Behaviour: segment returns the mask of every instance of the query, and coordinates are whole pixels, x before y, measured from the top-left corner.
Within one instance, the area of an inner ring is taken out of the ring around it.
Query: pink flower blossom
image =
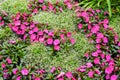
[[[106,74],[111,74],[113,72],[114,68],[113,66],[110,66],[106,68],[105,71]]]
[[[23,30],[27,29],[25,28],[27,27],[23,24],[22,23],[20,28]]]
[[[101,41],[101,39],[100,38],[96,38],[96,43],[100,43]]]
[[[21,76],[19,76],[15,79],[17,80],[21,80]]]
[[[50,1],[48,5],[49,6],[49,10],[53,10],[54,7],[52,3],[51,5]]]
[[[55,32],[51,31],[47,34],[50,36],[54,37],[54,33]]]
[[[108,27],[108,25],[107,24],[103,24],[104,28],[107,29]]]
[[[3,62],[1,65],[2,68],[5,68],[6,66],[5,62],[4,64]]]
[[[92,78],[93,78],[94,74],[94,71],[89,71],[88,74],[89,77]]]
[[[38,3],[43,3],[45,1],[43,0],[37,0],[40,2]]]
[[[73,46],[75,44],[75,40],[76,39],[72,38],[71,37],[70,42]]]
[[[36,38],[36,34],[31,34],[30,38],[31,40],[35,40]]]
[[[14,24],[15,26],[19,26],[21,23],[21,21],[14,21]]]
[[[12,70],[14,71],[12,71],[14,75],[16,75],[18,71],[18,69],[16,68],[14,69]]]
[[[98,13],[100,13],[102,11],[98,9],[98,10],[95,11]]]
[[[94,57],[98,57],[98,55],[97,51],[95,52],[93,52],[92,55]]]
[[[49,71],[52,73],[54,73],[56,69],[56,67],[51,67],[53,68]]]
[[[108,38],[106,37],[104,37],[103,40],[104,43],[108,43]]]
[[[89,57],[89,53],[85,53],[84,55],[87,59]]]
[[[33,32],[38,32],[38,27],[35,27],[33,30]]]
[[[68,79],[70,79],[74,76],[72,76],[72,72],[68,72],[65,74]]]
[[[107,75],[105,76],[106,80],[108,80],[110,77],[110,75]]]
[[[117,80],[118,78],[118,76],[116,75],[112,75],[110,78],[110,80]]]
[[[97,33],[97,38],[103,38],[105,36],[101,33]]]
[[[60,40],[59,39],[55,39],[53,43],[54,45],[55,46],[59,44],[60,44]]]
[[[94,64],[99,64],[100,63],[100,59],[98,58],[94,58]]]
[[[96,48],[99,49],[101,48],[101,45],[100,44],[96,44]]]
[[[15,44],[17,42],[14,40],[9,40],[10,45],[11,44]]]
[[[65,73],[64,72],[60,72],[59,76],[58,74],[57,77],[58,78],[59,78],[65,75]]]
[[[87,70],[85,69],[79,69],[80,72],[85,72]]]
[[[92,33],[97,33],[100,29],[99,25],[97,25],[93,26],[93,28],[91,30]]]
[[[0,22],[2,20],[2,16],[0,16]]]
[[[10,64],[12,63],[12,60],[9,58],[7,58],[6,61],[9,65]]]
[[[43,35],[43,31],[39,31],[38,34],[38,35],[42,36]]]
[[[72,35],[72,33],[70,32],[69,33],[68,31],[67,36],[69,39]]]
[[[97,68],[95,71],[99,76],[101,73]]]
[[[38,9],[35,8],[33,11],[33,13],[38,13]]]
[[[42,80],[38,77],[37,77],[33,80]]]
[[[103,53],[101,53],[100,56],[103,60],[105,56],[105,54]]]
[[[110,61],[111,57],[111,55],[110,54],[106,54],[106,61]]]
[[[81,29],[83,26],[80,22],[78,25],[78,29]]]
[[[17,30],[18,32],[18,27],[17,26],[13,26],[12,29],[12,30],[16,32]]]
[[[109,20],[108,19],[104,19],[103,22],[104,24],[108,24],[109,22]]]
[[[1,23],[0,21],[0,26],[3,26],[5,24],[3,20]]]
[[[54,50],[59,51],[60,50],[60,46],[56,46],[58,45],[54,46]]]
[[[46,9],[46,5],[43,5],[42,8],[43,11],[47,10]]]
[[[25,76],[28,75],[29,71],[25,68],[21,70],[21,74]]]
[[[87,64],[86,62],[87,68],[90,68],[94,65],[90,62],[88,62]]]
[[[47,41],[47,42],[48,45],[52,45],[53,43],[53,39],[52,38],[48,38]]]
[[[39,37],[39,42],[42,42],[40,43],[44,42],[45,38],[46,37]]]

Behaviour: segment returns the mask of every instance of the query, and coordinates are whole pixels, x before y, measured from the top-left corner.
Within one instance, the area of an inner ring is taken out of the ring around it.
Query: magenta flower
[[[69,39],[72,35],[72,33],[70,32],[69,33],[68,31],[67,36]]]
[[[67,7],[68,9],[72,9],[73,5],[72,7],[72,3],[71,5],[68,1],[67,3]]]
[[[97,68],[95,71],[99,76],[101,73]]]
[[[65,74],[68,79],[70,79],[74,76],[72,76],[72,72],[68,72]]]
[[[15,44],[17,42],[14,40],[9,40],[10,45],[11,44]]]
[[[111,74],[113,72],[114,68],[113,66],[110,66],[106,68],[105,71],[106,74]]]
[[[54,45],[55,46],[59,44],[60,44],[60,40],[59,39],[55,39],[53,43]]]
[[[42,36],[43,35],[43,31],[39,31],[38,34],[38,35]]]
[[[39,40],[39,42],[43,43],[45,39],[45,37],[40,37]]]
[[[94,74],[94,71],[89,71],[88,74],[89,77],[92,78],[93,78]]]
[[[54,36],[54,32],[52,31],[51,30],[48,34],[48,35],[53,37]]]
[[[17,26],[13,26],[12,29],[13,31],[17,32],[18,31],[18,27]]]
[[[80,22],[78,25],[78,29],[81,29],[83,26]]]
[[[64,71],[63,73],[62,71],[58,76],[57,74],[57,78],[59,78],[65,75]]]
[[[25,68],[21,70],[21,74],[25,76],[28,75],[29,71]]]
[[[2,16],[0,16],[0,20],[2,20]]]
[[[23,24],[22,23],[20,28],[23,30],[27,29],[25,28],[27,27]]]
[[[33,30],[33,32],[38,32],[38,27],[35,27]]]
[[[33,11],[33,13],[38,13],[38,9],[35,8]]]
[[[98,32],[100,28],[99,25],[97,25],[93,26],[93,28],[91,30],[92,33],[97,33]]]
[[[36,38],[36,34],[31,34],[30,38],[31,40],[35,40]]]
[[[18,71],[18,69],[16,68],[14,69],[12,70],[14,71],[12,71],[14,75],[16,75]]]
[[[105,36],[101,33],[98,33],[97,36],[97,38],[103,38]]]
[[[54,7],[52,6],[54,5],[49,2],[48,7],[49,5],[49,10],[53,10]]]
[[[103,25],[105,29],[109,27],[107,24],[103,24]]]
[[[42,8],[43,11],[46,10],[46,5],[43,5]]]
[[[48,38],[47,41],[47,42],[48,45],[52,45],[53,43],[53,39],[52,38]]]
[[[40,2],[38,3],[43,3],[45,1],[43,0],[37,0]]]
[[[1,23],[0,21],[0,26],[3,26],[4,25],[4,21],[2,21]]]
[[[104,24],[108,24],[109,22],[109,20],[108,19],[104,19],[103,22]]]
[[[90,68],[94,65],[90,62],[88,62],[87,64],[86,62],[87,68]]]
[[[9,65],[10,64],[12,63],[12,60],[9,58],[7,58],[6,61]]]
[[[70,42],[72,45],[75,44],[75,40],[76,39],[72,38],[71,37]]]
[[[104,43],[108,43],[108,38],[106,37],[104,37],[103,40]]]
[[[94,64],[99,64],[100,63],[100,59],[98,58],[94,58]]]
[[[42,80],[38,77],[33,80]]]
[[[21,23],[21,21],[17,20],[19,21],[14,21],[14,25],[17,26],[19,26]]]
[[[5,62],[4,64],[3,62],[1,65],[2,68],[5,68],[6,66]]]
[[[96,38],[96,43],[100,43],[101,41],[101,39],[100,38]]]
[[[101,53],[100,56],[103,60],[105,56],[105,54],[103,53]]]
[[[54,46],[54,50],[59,51],[60,50],[60,46]]]
[[[98,57],[98,52],[96,51],[97,52],[93,52],[92,55],[94,57]]]
[[[106,54],[106,61],[110,61],[111,57],[111,55],[110,54]]]
[[[15,79],[17,80],[21,80],[21,76],[19,76]]]
[[[116,75],[112,75],[110,78],[110,80],[117,80],[118,78],[118,76]]]
[[[53,68],[49,71],[52,73],[54,73],[56,69],[56,67],[51,67]]]

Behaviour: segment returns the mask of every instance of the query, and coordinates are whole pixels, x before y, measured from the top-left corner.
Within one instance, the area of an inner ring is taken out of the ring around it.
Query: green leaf
[[[110,0],[107,0],[108,8],[110,18],[112,15],[111,4]]]

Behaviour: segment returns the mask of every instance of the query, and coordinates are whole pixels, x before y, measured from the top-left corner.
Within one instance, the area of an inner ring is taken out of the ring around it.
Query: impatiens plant
[[[32,21],[32,14],[34,14],[38,13],[39,10],[44,11],[52,11],[55,13],[64,11],[64,7],[70,10],[74,10],[77,20],[76,29],[75,33],[77,33],[81,32],[86,35],[87,38],[90,43],[95,45],[95,49],[93,51],[89,51],[85,53],[83,59],[84,63],[81,67],[81,64],[77,69],[73,71],[69,71],[65,72],[61,67],[54,67],[49,71],[45,69],[42,69],[36,66],[27,65],[26,66],[24,61],[21,65],[21,58],[23,58],[24,54],[24,48],[27,44],[21,46],[15,41],[11,40],[9,41],[10,45],[4,47],[4,46],[0,47],[1,48],[0,53],[1,66],[0,71],[1,69],[0,75],[2,75],[4,79],[28,80],[92,80],[96,79],[103,80],[101,79],[110,80],[119,80],[120,78],[120,62],[119,64],[120,58],[120,42],[118,34],[111,28],[109,26],[109,21],[106,17],[102,18],[104,17],[99,16],[99,14],[103,14],[103,12],[99,10],[88,9],[86,10],[82,9],[76,2],[72,2],[71,0],[66,0],[61,4],[58,0],[55,4],[49,3],[51,2],[46,2],[43,0],[31,0],[28,6],[31,13],[31,14],[21,13],[20,12],[10,18],[12,18],[12,20],[9,24],[9,26],[14,33],[19,37],[22,42],[23,39],[23,42],[30,41],[31,43],[32,44],[36,42],[41,43],[47,47],[49,47],[53,49],[53,53],[59,52],[61,48],[64,48],[69,47],[68,44],[74,45],[76,41],[75,40],[72,36],[72,32],[68,32],[64,29],[58,30],[48,29],[49,23],[48,24],[44,24]],[[108,15],[105,11],[104,16]],[[2,21],[2,26],[4,25]],[[0,19],[3,20],[1,17]]]

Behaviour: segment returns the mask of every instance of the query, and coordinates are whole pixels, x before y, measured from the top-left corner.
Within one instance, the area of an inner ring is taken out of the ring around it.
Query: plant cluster
[[[120,58],[120,41],[118,35],[113,29],[109,27],[109,21],[106,17],[104,18],[99,17],[99,14],[101,14],[101,10],[97,10],[89,9],[85,10],[81,8],[81,7],[77,5],[78,3],[73,2],[70,0],[64,0],[64,5],[69,9],[73,10],[76,14],[77,22],[76,33],[80,32],[84,33],[90,42],[95,45],[96,48],[93,51],[84,53],[84,58],[83,58],[85,63],[74,71],[72,72],[70,71],[64,72],[61,67],[52,67],[50,71],[48,71],[44,69],[37,68],[33,66],[28,66],[24,64],[16,64],[21,62],[18,60],[24,57],[20,55],[25,53],[19,49],[24,48],[22,47],[18,48],[14,47],[11,50],[10,48],[6,50],[6,48],[4,49],[3,50],[1,54],[5,53],[7,55],[0,55],[0,59],[2,60],[1,65],[1,72],[0,74],[2,74],[4,79],[26,80],[89,80],[98,79],[103,80],[101,79],[110,80],[116,80],[120,79],[120,62],[119,64]],[[43,6],[44,4],[44,9],[48,11],[55,11],[56,10],[56,6],[49,2],[45,3],[44,0],[33,0],[33,1],[29,3],[29,8],[32,13],[30,14],[22,13],[18,13],[14,16],[12,16],[12,21],[13,22],[9,23],[9,26],[14,33],[21,37],[22,40],[26,40],[28,38],[32,44],[34,42],[39,42],[44,44],[44,45],[53,47],[54,51],[59,51],[60,49],[61,44],[65,43],[67,41],[71,43],[73,45],[75,42],[74,38],[72,38],[72,33],[65,30],[58,30],[56,31],[45,28],[49,25],[33,22],[31,19],[33,13],[38,13],[38,10],[42,8],[41,5]],[[11,46],[15,46],[13,44],[17,44],[16,43],[15,41],[10,41],[12,44]],[[19,51],[20,50],[19,54],[17,54],[16,55],[16,49],[18,53]],[[9,73],[8,71],[9,69],[6,68],[11,68]],[[58,12],[60,8],[58,6]],[[11,53],[15,53],[13,56]],[[14,59],[16,61],[13,63]],[[103,15],[105,16],[106,15],[107,17],[107,14]],[[46,3],[48,6],[47,8]],[[59,2],[56,3],[59,4]],[[4,59],[2,58],[5,57]]]

